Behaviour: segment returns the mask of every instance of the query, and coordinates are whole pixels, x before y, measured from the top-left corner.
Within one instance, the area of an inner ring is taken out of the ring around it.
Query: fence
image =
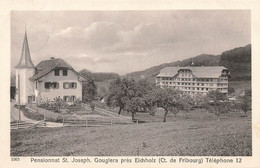
[[[34,121],[22,121],[18,122],[20,121],[14,121],[16,122],[11,122],[10,126],[12,130],[13,129],[26,129],[31,128],[42,127],[46,127],[46,122],[44,121],[32,122]]]
[[[98,118],[100,119],[93,119],[79,120],[67,119],[63,119],[63,126],[66,127],[71,127],[75,126],[80,127],[94,127],[109,126],[107,125],[111,126],[117,124],[117,125],[120,124],[129,124],[129,122],[125,122],[117,119],[102,119]],[[138,124],[138,120],[136,123]],[[133,123],[132,121],[131,123]]]

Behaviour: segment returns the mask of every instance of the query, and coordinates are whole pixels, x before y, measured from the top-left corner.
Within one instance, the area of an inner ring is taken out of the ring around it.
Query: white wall
[[[22,69],[16,69],[16,89],[18,89],[18,74],[20,77],[20,103],[21,105],[25,105],[28,101],[28,96],[34,96],[33,83],[28,79],[33,76],[35,72],[35,69],[31,68],[30,68]],[[17,90],[16,95],[16,101],[18,104],[18,94],[19,90]]]
[[[38,84],[39,98],[40,96],[43,100],[47,100],[53,101],[54,99],[55,98],[59,96],[63,99],[63,96],[74,96],[79,99],[82,100],[82,81],[81,83],[78,79],[78,77],[72,70],[68,70],[68,76],[63,76],[62,70],[60,70],[60,72],[59,76],[55,76],[54,74],[54,70],[52,70],[52,71],[39,80]],[[59,83],[59,87],[58,89],[54,89],[50,88],[51,89],[45,89],[45,82],[55,82]],[[77,88],[73,89],[73,88],[68,89],[64,89],[63,87],[63,83],[65,82],[76,82],[77,84]],[[36,83],[34,81],[34,89],[35,87]]]

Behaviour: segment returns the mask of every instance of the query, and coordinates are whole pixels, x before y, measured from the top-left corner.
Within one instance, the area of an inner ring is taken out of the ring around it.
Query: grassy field
[[[183,156],[181,155],[191,156],[252,156],[251,113],[250,111],[247,117],[243,117],[243,113],[235,112],[229,113],[226,118],[222,117],[220,121],[216,121],[216,116],[207,112],[203,112],[199,110],[193,110],[190,115],[180,112],[175,119],[174,114],[169,115],[166,123],[161,122],[162,118],[163,112],[159,110],[154,117],[147,114],[137,114],[136,118],[154,122],[140,124],[116,125],[105,127],[73,127],[51,128],[42,128],[22,130],[11,130],[11,156],[134,156],[138,155],[143,156]]]

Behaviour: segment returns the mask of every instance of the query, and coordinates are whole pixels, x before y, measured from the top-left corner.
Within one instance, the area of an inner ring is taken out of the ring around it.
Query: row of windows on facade
[[[174,89],[177,88],[175,89],[179,88],[178,89],[193,90],[200,90],[205,91],[203,90],[207,91],[212,89],[206,88],[196,88],[184,87],[180,87],[168,86]]]
[[[210,82],[211,81],[212,83],[213,79],[209,79],[205,78],[206,79],[202,78],[177,78],[165,77],[160,78],[163,80],[169,80],[184,81],[205,81]],[[160,79],[159,77],[158,79]]]
[[[205,85],[206,86],[213,86],[213,84],[212,83],[208,84],[200,83],[184,83],[176,82],[178,83],[170,82],[162,82],[162,84],[167,84],[165,85],[169,84],[173,84],[177,85],[175,84],[180,85],[191,85],[196,86],[194,85],[201,86],[199,85],[203,86]],[[229,84],[225,83],[220,83],[222,84],[217,84],[217,86],[226,86]]]
[[[74,96],[64,96],[63,99],[64,101],[68,102],[72,101],[76,101],[76,97]]]
[[[179,74],[179,76],[184,77],[192,77],[194,75],[189,74],[185,74],[181,73],[183,74]],[[221,74],[222,77],[227,77],[227,75],[225,74]]]
[[[56,76],[60,76],[60,69],[55,69],[54,72],[55,77]],[[67,76],[68,74],[68,70],[67,69],[63,69],[62,72],[63,76]]]
[[[63,96],[63,101],[69,102],[74,101],[76,101],[76,96]],[[36,100],[35,96],[28,96],[29,99],[30,97],[33,101],[37,101]],[[60,96],[57,97],[60,99]]]
[[[58,89],[59,87],[59,83],[57,82],[45,82],[45,89]],[[64,82],[63,84],[63,88],[66,89],[76,89],[77,87],[77,83],[75,82]]]
[[[162,77],[162,80],[174,80],[172,81],[176,80],[174,81],[202,81],[209,82],[213,82],[213,79],[203,78],[197,78],[198,79],[196,80],[196,78],[192,78],[193,79],[189,78],[174,78],[166,77]],[[222,80],[217,80],[220,81],[227,81],[227,79],[220,79]],[[160,78],[157,79],[160,80]]]
[[[194,90],[208,91],[213,90],[215,89],[209,88],[197,88],[185,87],[181,87],[169,86],[170,88],[177,89],[193,90],[196,91]],[[227,90],[227,88],[219,88],[219,90]]]

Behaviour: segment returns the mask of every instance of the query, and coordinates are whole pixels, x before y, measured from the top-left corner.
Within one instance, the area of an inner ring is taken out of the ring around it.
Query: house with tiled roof
[[[73,67],[60,58],[56,59],[52,57],[48,60],[41,61],[38,65],[34,66],[31,59],[28,41],[26,31],[24,38],[21,57],[19,62],[16,66],[16,87],[18,91],[16,95],[16,100],[21,102],[20,104],[32,103],[38,101],[54,101],[55,98],[60,98],[67,102],[74,101],[77,99],[82,100],[82,82],[86,81],[86,79],[74,70]]]
[[[156,79],[156,85],[160,86],[161,87],[168,87],[173,89],[177,89],[181,90],[181,91],[192,95],[199,94],[205,95],[208,92],[212,90],[218,90],[223,93],[227,94],[228,92],[228,79],[230,74],[228,69],[222,66],[188,66],[184,67],[167,67],[163,68],[157,76]]]

